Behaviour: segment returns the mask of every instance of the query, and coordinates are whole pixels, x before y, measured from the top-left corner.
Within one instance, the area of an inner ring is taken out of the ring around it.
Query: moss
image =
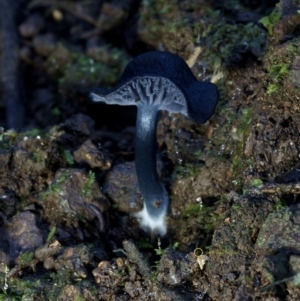
[[[45,135],[45,131],[40,129],[35,128],[21,133],[20,132],[21,137],[25,136],[30,137],[36,137],[38,136],[43,137]]]
[[[24,267],[22,266],[26,267],[29,266],[32,261],[34,258],[34,252],[32,251],[27,251],[29,252],[25,252],[18,256],[20,257],[17,258],[17,262],[20,266]]]
[[[14,301],[16,300],[20,301],[27,300],[34,301],[32,300],[37,300],[37,295],[41,296],[42,287],[41,282],[40,280],[35,280],[31,278],[24,279],[16,278],[12,278],[9,282],[9,286],[7,292],[4,294],[0,294],[0,300],[10,301]],[[6,296],[6,298],[3,297]]]
[[[87,179],[82,188],[82,194],[86,197],[92,196],[91,195],[92,191],[92,187],[95,181],[95,173],[91,171],[89,171]]]
[[[193,35],[192,24],[186,19],[179,19],[181,20],[172,21],[165,25],[164,30],[163,39],[163,43],[167,50],[171,52],[179,55],[185,59],[189,58],[193,52],[194,49],[195,39]]]
[[[20,301],[23,299],[19,296],[13,296],[10,294],[4,293],[0,293],[0,301]]]
[[[197,164],[185,163],[187,164],[177,165],[174,172],[172,176],[176,179],[179,175],[181,178],[190,178],[195,177],[199,172],[199,168],[204,165],[200,163],[198,164]]]
[[[121,73],[128,62],[128,58],[125,53],[118,49],[110,46],[106,46],[100,47],[89,56],[74,50],[68,49],[59,42],[52,54],[48,57],[47,62],[46,69],[49,74],[58,79],[60,92],[70,92],[77,89],[83,89],[83,87],[99,84],[100,81],[102,86],[109,86],[115,83]],[[59,111],[54,111],[53,114],[59,114]]]
[[[280,88],[278,84],[276,83],[272,83],[268,85],[266,93],[269,95],[274,94],[272,93],[278,92],[279,88]]]
[[[199,204],[189,204],[184,210],[182,215],[184,219],[189,219],[190,222],[194,217],[197,221],[197,223],[202,224],[202,228],[209,232],[211,232],[216,226],[219,219],[219,215],[214,212],[216,207],[212,206],[212,207],[204,205],[200,206]]]
[[[44,162],[44,157],[42,153],[41,155],[41,153],[37,151],[33,153],[32,156],[34,162],[36,163],[40,163]]]
[[[233,143],[231,147],[232,151],[232,157],[231,172],[235,180],[234,184],[235,184],[237,188],[241,188],[244,179],[240,178],[244,173],[244,170],[251,164],[252,160],[244,158],[244,149],[246,141],[250,133],[252,121],[253,112],[253,108],[249,107],[242,110],[238,120],[236,121],[236,125],[232,128],[231,134],[233,139]]]
[[[66,285],[73,285],[77,288],[79,292],[84,291],[93,296],[98,296],[99,292],[94,285],[92,285],[90,281],[86,281],[81,279],[75,279],[73,271],[67,269],[63,269],[51,274],[47,273],[40,277],[39,280],[35,280],[31,277],[19,278],[11,278],[9,282],[9,286],[7,290],[0,292],[0,300],[11,301],[21,301],[28,300],[26,301],[41,300],[45,300],[52,301],[61,300],[64,294],[64,298],[67,291],[63,289],[65,289]],[[87,300],[79,293],[74,300],[79,301]]]
[[[278,23],[280,20],[280,13],[278,9],[279,8],[275,8],[270,15],[263,17],[260,21],[263,25],[268,31],[269,35],[273,35],[274,29],[274,25]]]
[[[96,82],[100,77],[103,83],[114,83],[119,75],[119,72],[111,68],[106,64],[102,62],[98,62],[93,59],[86,56],[82,54],[72,54],[70,60],[66,66],[65,65],[65,70],[63,75],[59,81],[60,86],[67,84],[83,81],[86,82]]]
[[[252,180],[250,184],[251,187],[258,187],[262,185],[263,183],[263,181],[261,179],[257,178],[256,178]]]
[[[56,232],[56,226],[52,226],[54,227],[51,227],[50,232],[48,233],[46,241],[49,242],[51,241],[54,236]]]
[[[13,144],[16,140],[17,136],[18,138],[18,133],[14,130],[9,130],[7,131],[2,131],[0,134],[0,141],[2,142],[6,142],[10,144]]]
[[[264,48],[266,40],[266,34],[260,27],[252,23],[244,24],[228,24],[215,19],[215,24],[211,26],[211,30],[205,37],[207,40],[207,46],[202,54],[204,59],[213,70],[218,70],[223,67],[227,68],[240,63],[244,58],[245,54],[250,53],[255,56],[259,56],[262,52]]]
[[[61,192],[61,187],[60,189],[61,184],[65,182],[70,176],[70,171],[66,170],[64,174],[48,187],[46,191],[41,195],[42,200],[45,200],[49,195],[56,194]]]
[[[189,217],[194,216],[194,217],[199,215],[201,211],[201,209],[199,205],[200,204],[189,204],[185,209],[183,212],[183,217]]]
[[[274,63],[268,71],[267,76],[270,82],[267,88],[267,94],[270,95],[278,91],[280,88],[281,83],[283,79],[289,72],[290,64],[288,63]]]
[[[273,80],[278,81],[284,77],[284,76],[288,74],[290,65],[287,63],[279,63],[271,66],[271,67],[268,71],[268,77],[272,78]]]
[[[264,58],[264,65],[267,70],[266,75],[267,90],[268,100],[273,103],[276,99],[276,97],[280,97],[280,101],[292,101],[295,99],[295,95],[299,89],[298,79],[299,77],[299,73],[297,68],[297,64],[299,48],[299,40],[294,40],[289,42],[282,46],[278,47],[270,47]]]
[[[61,116],[62,112],[58,107],[55,107],[51,109],[50,112],[53,116],[57,117]]]
[[[281,200],[274,202],[274,206],[273,207],[274,211],[281,210],[285,207],[286,207],[286,202],[284,200]]]
[[[70,151],[70,150],[65,149],[61,147],[59,147],[58,151],[60,156],[63,160],[64,161],[70,166],[74,164],[74,158],[71,152]]]
[[[156,46],[162,42],[162,39],[166,31],[166,26],[171,23],[178,18],[178,6],[177,1],[173,0],[168,1],[168,2],[160,0],[152,0],[148,1],[143,1],[139,11],[140,16],[139,23],[139,32],[138,32],[140,39],[151,45]]]
[[[234,189],[238,191],[242,191],[244,180],[245,171],[253,162],[253,158],[247,158],[244,152],[246,143],[252,129],[252,123],[254,112],[254,110],[251,106],[242,108],[236,112],[230,107],[225,107],[221,110],[219,112],[220,119],[227,121],[222,124],[220,124],[215,127],[214,134],[211,139],[212,145],[214,145],[209,155],[216,157],[217,161],[222,161],[229,165],[229,170],[228,174],[234,186]]]
[[[79,295],[75,297],[75,301],[87,301],[85,300],[87,299],[82,296]]]

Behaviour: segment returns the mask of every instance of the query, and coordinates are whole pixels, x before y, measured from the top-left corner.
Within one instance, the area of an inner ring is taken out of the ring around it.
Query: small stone
[[[115,4],[105,2],[102,7],[101,13],[97,21],[97,28],[98,28],[104,31],[110,30],[114,28],[124,21],[127,17],[127,13],[124,9],[120,7]]]
[[[8,239],[10,247],[10,254],[13,258],[18,256],[18,255],[27,251],[33,250],[38,247],[42,245],[43,241],[43,235],[41,230],[37,227],[36,222],[36,216],[34,213],[27,211],[21,212],[13,216],[6,228],[6,232]]]
[[[142,200],[140,195],[138,192],[138,186],[134,162],[127,162],[125,163],[114,166],[112,170],[108,172],[104,182],[103,188],[103,192],[109,196],[117,206],[118,210],[128,213],[136,213],[143,209],[143,205]]]
[[[32,51],[29,47],[25,46],[23,46],[20,50],[19,55],[22,61],[23,61],[28,64],[31,64],[32,62]]]
[[[123,268],[125,264],[124,265],[124,260],[123,259],[119,257],[119,258],[116,259],[116,263],[118,267],[119,268]]]
[[[86,140],[74,153],[74,158],[76,162],[77,163],[81,165],[86,165],[92,169],[97,168],[101,170],[106,170],[110,168],[111,166],[111,160],[93,144],[91,140]]]
[[[43,267],[47,270],[53,269],[54,265],[54,259],[52,257],[48,257],[50,258],[45,259],[43,263]]]
[[[108,270],[106,269],[110,268],[111,264],[107,261],[102,261],[98,264],[98,268],[105,270]]]
[[[37,35],[33,40],[33,45],[34,49],[39,55],[47,57],[48,56],[54,51],[56,45],[55,42],[55,37],[51,34],[44,34],[42,35]]]
[[[63,17],[63,12],[62,14],[61,10],[55,9],[52,11],[52,16],[55,21],[58,22],[62,21]]]
[[[38,34],[44,27],[44,19],[38,14],[32,14],[34,15],[30,15],[19,27],[19,31],[21,36],[25,38],[30,38]]]

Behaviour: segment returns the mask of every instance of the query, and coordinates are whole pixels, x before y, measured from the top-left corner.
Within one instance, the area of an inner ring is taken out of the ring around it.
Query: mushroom
[[[168,210],[169,200],[168,194],[164,186],[160,183],[156,168],[156,130],[159,110],[165,110],[176,113],[180,112],[194,121],[200,123],[206,122],[212,115],[216,106],[218,95],[217,86],[209,82],[199,82],[195,77],[183,59],[177,55],[166,52],[152,51],[138,56],[131,61],[125,69],[115,88],[109,90],[101,88],[95,88],[89,95],[94,102],[103,102],[107,104],[126,105],[134,105],[138,107],[136,127],[135,162],[139,189],[143,197],[144,207],[137,215],[143,228],[148,228],[154,233],[162,236],[166,234],[165,216]]]

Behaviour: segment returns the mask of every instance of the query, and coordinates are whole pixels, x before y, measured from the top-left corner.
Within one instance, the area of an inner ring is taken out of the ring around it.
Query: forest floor
[[[0,246],[0,300],[69,300],[146,301],[199,300],[249,301],[254,300],[300,300],[300,295],[300,134],[300,41],[299,37],[300,5],[297,1],[236,1],[176,0],[76,1],[42,0],[11,2],[0,0],[1,90],[0,107]],[[149,50],[163,50],[172,52],[184,58],[199,81],[212,81],[218,86],[220,97],[214,116],[203,125],[195,124],[179,114],[161,113],[157,131],[160,176],[170,196],[170,207],[166,218],[168,231],[162,239],[154,238],[141,228],[135,215],[143,206],[135,174],[134,147],[136,108],[92,104],[88,96],[92,86],[113,87],[129,61],[134,57]]]

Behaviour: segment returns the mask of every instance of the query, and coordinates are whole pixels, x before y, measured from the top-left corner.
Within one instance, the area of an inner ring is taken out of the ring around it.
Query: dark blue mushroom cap
[[[199,82],[195,77],[188,66],[182,58],[172,53],[160,51],[154,51],[145,53],[134,58],[127,66],[117,84],[114,88],[109,90],[101,88],[95,88],[91,94],[91,98],[95,101],[104,101],[108,103],[120,104],[115,96],[118,91],[120,91],[130,82],[149,77],[152,78],[160,78],[169,80],[179,90],[177,94],[183,95],[183,100],[180,99],[180,102],[185,102],[185,108],[181,109],[178,109],[178,103],[172,107],[172,105],[162,105],[161,109],[169,110],[172,112],[180,112],[196,122],[203,123],[207,121],[210,118],[214,111],[218,100],[218,91],[215,85],[209,82]],[[104,100],[110,95],[117,101],[109,101]],[[126,100],[123,105],[130,105]]]

